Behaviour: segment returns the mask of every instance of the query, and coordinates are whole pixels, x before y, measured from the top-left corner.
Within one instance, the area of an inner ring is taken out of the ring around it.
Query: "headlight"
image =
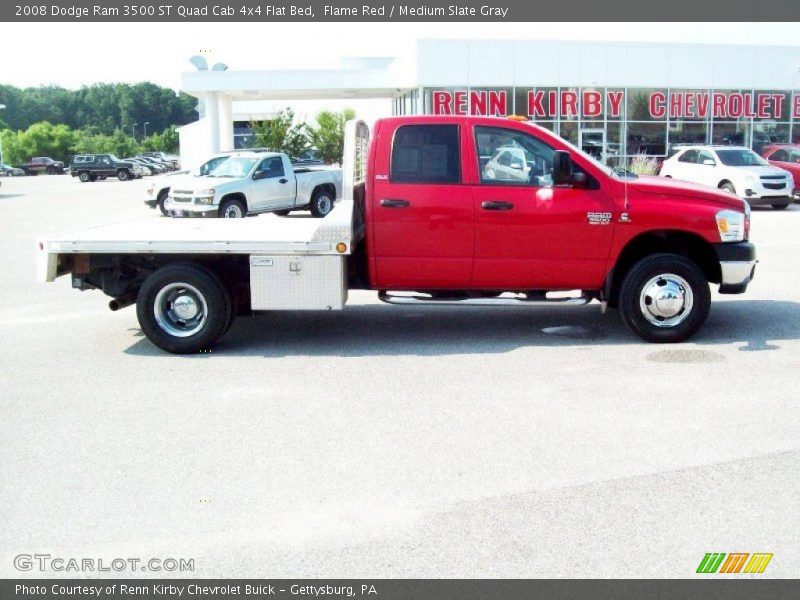
[[[730,210],[721,210],[716,215],[716,221],[720,238],[722,242],[736,242],[743,241],[745,236],[745,214],[741,212]]]
[[[215,190],[210,189],[198,191],[195,195],[195,203],[200,204],[209,205],[213,203],[214,198],[215,194]]]

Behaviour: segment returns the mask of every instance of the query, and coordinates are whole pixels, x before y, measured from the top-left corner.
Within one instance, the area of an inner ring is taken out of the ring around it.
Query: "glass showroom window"
[[[695,144],[708,144],[709,127],[708,123],[700,122],[671,121],[669,124],[669,149],[670,153],[674,149],[676,145]]]
[[[606,164],[610,166],[624,166],[625,147],[624,128],[624,124],[619,122],[609,122],[606,127]]]
[[[514,98],[513,88],[508,87],[504,88],[493,87],[491,88],[470,88],[470,100],[469,104],[470,114],[478,116],[505,116],[514,114],[513,106]]]
[[[619,121],[624,119],[626,113],[625,110],[625,90],[621,88],[606,88],[606,97],[605,116],[607,121]]]
[[[668,94],[666,88],[630,88],[627,93],[626,110],[627,120],[644,122],[649,121],[666,121],[668,109]]]
[[[558,132],[560,136],[576,146],[578,145],[578,134],[579,126],[578,121],[561,121],[559,124],[559,130]]]
[[[584,127],[602,126],[605,120],[605,103],[604,101],[606,93],[605,88],[599,87],[585,87],[580,89],[579,100],[581,119]]]
[[[751,124],[745,121],[731,122],[715,122],[713,123],[712,138],[712,143],[719,145],[733,145],[750,147]]]
[[[627,156],[634,156],[638,154],[644,154],[656,156],[666,156],[666,123],[627,122],[626,150]]]
[[[761,154],[764,148],[771,144],[777,144],[788,143],[790,139],[790,124],[765,121],[753,123],[752,148],[756,153]]]

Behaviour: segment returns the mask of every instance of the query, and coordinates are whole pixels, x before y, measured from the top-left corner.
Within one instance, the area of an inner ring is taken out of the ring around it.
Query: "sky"
[[[751,44],[800,46],[800,38],[796,23],[676,23],[450,23],[113,23],[107,24],[78,22],[73,23],[9,24],[0,22],[0,82],[22,87],[52,84],[73,88],[98,82],[129,82],[149,81],[179,90],[181,72],[193,70],[187,59],[201,51],[210,52],[213,61],[223,61],[232,69],[337,68],[340,56],[390,56],[414,58],[417,40],[427,38],[498,39],[531,39]],[[354,109],[388,111],[389,102],[379,106],[375,101],[347,102]],[[315,113],[320,107],[312,103],[298,105],[300,112]],[[326,108],[339,109],[341,103],[326,102]],[[91,61],[71,60],[76,56],[91,56]],[[24,60],[12,59],[22,52]],[[32,40],[48,40],[43,44]]]

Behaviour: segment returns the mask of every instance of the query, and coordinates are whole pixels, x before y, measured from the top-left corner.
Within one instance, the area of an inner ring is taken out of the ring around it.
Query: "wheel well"
[[[232,200],[239,200],[243,204],[246,211],[249,210],[247,201],[246,197],[243,193],[239,192],[233,192],[235,193],[230,193],[223,196],[220,201],[220,207],[225,201]]]
[[[641,234],[629,241],[620,254],[607,281],[605,291],[610,306],[616,306],[619,292],[625,275],[636,262],[649,255],[660,253],[669,253],[681,255],[695,262],[701,269],[709,282],[719,283],[721,279],[721,272],[718,258],[711,244],[699,236],[687,232],[668,230],[660,230]]]
[[[332,194],[334,202],[336,199],[336,189],[334,184],[330,183],[322,184],[315,187],[312,192],[311,196],[312,198],[320,191],[325,191]]]
[[[724,185],[726,184],[730,184],[733,185],[731,181],[726,179],[724,179],[719,182],[717,187],[720,188]]]

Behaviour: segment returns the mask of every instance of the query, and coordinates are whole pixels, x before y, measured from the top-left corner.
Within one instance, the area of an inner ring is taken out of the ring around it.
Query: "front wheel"
[[[169,195],[168,190],[163,190],[159,195],[157,199],[157,204],[160,211],[163,216],[169,216],[165,206],[166,201]]]
[[[161,349],[174,354],[196,353],[211,348],[230,324],[232,311],[230,296],[221,281],[213,274],[198,266],[186,262],[163,267],[152,273],[144,282],[137,296],[137,316],[142,329],[150,341]]]
[[[648,256],[635,263],[625,275],[620,292],[619,307],[622,319],[634,333],[649,342],[662,343],[672,343],[684,341],[696,333],[704,323],[709,313],[711,297],[708,281],[698,265],[683,256],[665,253]]]
[[[721,184],[720,189],[730,193],[734,195],[736,195],[736,191],[734,186],[732,183],[726,182],[726,183]]]
[[[91,181],[91,177],[89,173],[85,171],[83,171],[79,173],[79,180],[84,183]]]
[[[233,200],[225,200],[221,205],[219,211],[219,217],[224,218],[244,218],[246,215],[246,210],[243,203],[239,200],[231,199]]]
[[[126,181],[130,179],[130,175],[128,171],[124,170],[119,170],[117,173],[117,178],[121,181]]]

